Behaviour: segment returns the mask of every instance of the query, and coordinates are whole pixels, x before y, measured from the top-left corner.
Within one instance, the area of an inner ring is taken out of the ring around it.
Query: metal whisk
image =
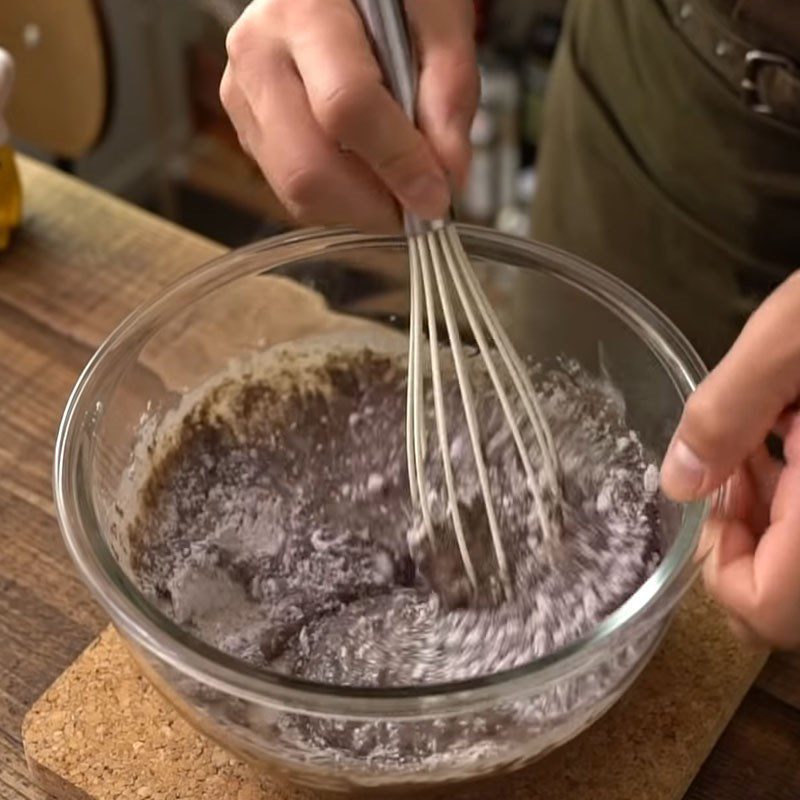
[[[480,284],[451,219],[426,222],[406,212],[405,225],[409,246],[411,283],[406,438],[410,489],[414,506],[420,510],[428,536],[434,537],[428,487],[425,481],[426,426],[425,421],[425,356],[423,350],[424,324],[427,320],[428,354],[435,426],[447,494],[447,506],[465,571],[474,589],[479,582],[467,543],[459,503],[449,441],[439,334],[437,327],[437,305],[443,314],[455,374],[499,573],[505,587],[510,589],[511,577],[486,466],[471,377],[458,322],[459,307],[465,317],[511,433],[531,491],[545,543],[555,537],[558,515],[546,507],[531,457],[521,431],[527,421],[542,456],[542,481],[560,507],[560,467],[553,438],[524,362],[516,352]],[[391,92],[411,119],[415,121],[418,68],[409,35],[402,0],[356,0]]]

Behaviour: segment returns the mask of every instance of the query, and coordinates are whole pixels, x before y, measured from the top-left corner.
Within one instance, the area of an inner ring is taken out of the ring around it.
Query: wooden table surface
[[[158,219],[39,164],[20,159],[26,195],[26,222],[10,251],[0,255],[0,799],[43,799],[43,795],[29,782],[19,732],[25,711],[108,622],[79,581],[62,544],[50,495],[53,445],[60,416],[74,381],[96,347],[126,314],[176,277],[223,251],[221,247]],[[687,795],[687,800],[798,800],[800,796],[800,655],[774,656],[747,697]]]

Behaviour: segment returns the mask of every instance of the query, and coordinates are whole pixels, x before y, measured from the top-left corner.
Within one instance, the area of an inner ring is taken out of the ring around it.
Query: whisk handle
[[[352,0],[360,14],[388,88],[413,123],[417,123],[417,90],[419,86],[419,63],[411,36],[403,0]],[[406,210],[403,216],[408,236],[415,236],[447,222],[431,223]]]
[[[377,58],[381,66],[387,86],[395,98],[412,121],[416,121],[416,105],[418,85],[418,63],[410,35],[408,22],[402,0],[353,0],[363,20]]]
[[[412,122],[416,123],[416,108],[419,79],[419,63],[411,37],[403,0],[352,0],[360,13],[382,71],[388,88]],[[407,235],[414,236],[445,224],[452,216],[452,209],[450,215],[437,223],[422,220],[408,211],[403,214]]]

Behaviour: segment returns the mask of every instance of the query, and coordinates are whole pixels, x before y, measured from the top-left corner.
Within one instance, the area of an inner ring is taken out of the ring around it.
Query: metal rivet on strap
[[[732,47],[731,43],[725,40],[721,40],[716,43],[714,51],[716,56],[722,58],[727,57],[732,51]]]
[[[693,6],[688,2],[684,2],[680,7],[678,11],[678,17],[680,21],[685,21],[692,15],[693,11]]]

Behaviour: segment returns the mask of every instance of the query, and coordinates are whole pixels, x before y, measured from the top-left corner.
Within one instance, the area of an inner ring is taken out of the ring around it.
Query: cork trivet
[[[744,652],[733,639],[720,612],[697,586],[690,592],[656,655],[628,693],[607,715],[577,739],[517,775],[467,790],[449,790],[440,796],[454,800],[583,798],[595,800],[678,800],[684,793],[764,662],[764,656]],[[23,726],[25,750],[33,779],[54,797],[65,800],[108,800],[148,798],[160,800],[305,800],[312,795],[278,788],[198,734],[171,709],[139,673],[115,630],[108,628],[30,709]]]

